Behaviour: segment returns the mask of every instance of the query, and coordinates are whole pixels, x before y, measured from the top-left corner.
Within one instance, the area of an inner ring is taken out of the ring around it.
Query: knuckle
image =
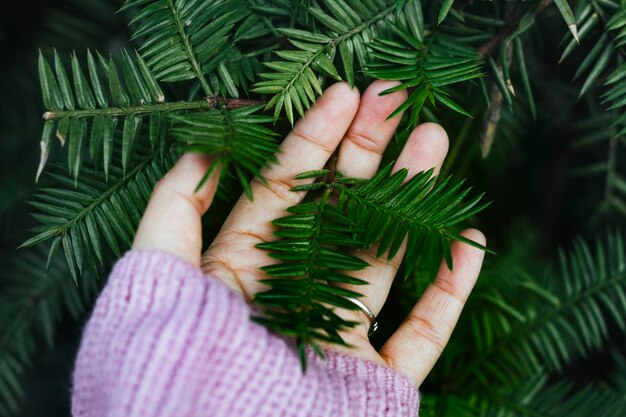
[[[177,190],[165,176],[155,184],[150,197],[150,202],[160,202],[163,204],[167,203],[168,207],[180,208],[182,204],[190,206],[200,215],[204,214],[210,205],[210,201],[206,201],[193,195],[190,196]]]
[[[345,139],[361,149],[375,154],[380,155],[384,152],[384,148],[383,143],[372,138],[354,131],[355,130],[349,130],[346,134]]]
[[[442,329],[441,326],[435,326],[431,320],[425,317],[414,314],[408,316],[404,324],[406,329],[413,334],[414,338],[417,339],[422,338],[430,342],[440,354],[444,350],[447,340],[445,329]]]
[[[321,140],[303,132],[300,128],[295,127],[291,132],[292,135],[301,140],[312,144],[327,153],[331,153],[334,151],[334,147],[332,147],[325,143]]]
[[[247,240],[251,240],[254,242],[250,245],[252,246],[257,243],[264,243],[269,241],[270,239],[259,234],[253,231],[249,230],[232,229],[226,232],[232,236],[234,240],[242,239]]]
[[[255,177],[252,181],[268,189],[279,198],[284,201],[285,201],[291,205],[299,203],[301,199],[297,193],[290,190],[296,185],[294,181],[278,177],[268,176],[267,175],[263,177],[265,181],[261,181],[260,179]]]
[[[463,305],[467,301],[468,295],[463,292],[460,288],[448,279],[437,279],[431,284],[438,290],[442,292],[447,296],[453,299]]]

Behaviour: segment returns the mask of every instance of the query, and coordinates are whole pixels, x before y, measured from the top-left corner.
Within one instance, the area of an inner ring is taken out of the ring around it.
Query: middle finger
[[[394,172],[404,168],[409,169],[407,180],[419,172],[434,168],[437,174],[448,151],[448,139],[445,130],[437,124],[431,123],[424,123],[415,128],[411,133],[393,168]],[[341,284],[342,287],[362,294],[361,300],[376,315],[380,312],[386,300],[404,253],[404,243],[397,254],[390,260],[384,255],[380,257],[376,256],[377,251],[376,247],[360,251],[357,256],[369,263],[370,267],[354,273],[354,276],[367,282],[371,285],[359,286],[351,284]],[[364,331],[361,325],[357,331]]]

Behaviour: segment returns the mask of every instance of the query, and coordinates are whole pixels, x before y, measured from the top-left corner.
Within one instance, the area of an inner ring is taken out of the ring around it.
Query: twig
[[[518,27],[525,15],[522,15],[509,24],[505,27],[492,38],[481,46],[478,50],[478,55],[482,58],[486,57],[501,41],[513,33]],[[554,0],[544,0],[531,15],[535,16],[542,11],[551,4]]]
[[[251,100],[232,98],[225,98],[218,96],[208,96],[204,98],[212,107],[216,108],[221,107],[229,109],[266,104],[266,102],[261,100]]]

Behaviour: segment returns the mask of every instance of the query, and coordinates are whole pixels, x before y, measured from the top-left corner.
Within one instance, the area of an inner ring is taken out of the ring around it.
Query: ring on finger
[[[378,327],[378,322],[376,316],[371,309],[366,306],[362,301],[357,298],[346,296],[342,297],[356,306],[368,317],[370,324],[368,331],[368,337],[372,335],[376,331]]]

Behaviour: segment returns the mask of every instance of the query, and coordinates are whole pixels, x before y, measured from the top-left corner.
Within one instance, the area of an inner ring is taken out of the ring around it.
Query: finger
[[[194,265],[199,266],[202,247],[201,226],[201,217],[206,211],[212,202],[219,179],[219,169],[215,170],[199,191],[195,192],[197,186],[211,165],[212,157],[198,154],[184,154],[176,164],[157,184],[154,189],[136,234],[133,244],[133,249],[155,249],[173,254]]]
[[[404,168],[410,170],[407,179],[422,171],[435,167],[435,171],[439,171],[447,153],[448,147],[448,138],[444,129],[435,123],[424,123],[415,128],[410,135],[394,166],[394,171]],[[370,264],[370,267],[353,274],[371,284],[370,285],[360,286],[342,283],[342,287],[362,294],[361,300],[377,315],[384,305],[404,254],[404,244],[395,256],[390,260],[384,255],[380,257],[376,257],[377,247],[359,252],[358,256]],[[355,329],[358,332],[367,334],[367,326],[361,326]],[[363,316],[359,316],[361,322],[368,323]]]
[[[434,168],[434,176],[439,173],[443,162],[448,151],[449,143],[448,137],[446,132],[439,124],[428,122],[419,125],[413,130],[395,164],[393,170],[395,172],[403,168],[408,168],[408,180],[418,173],[424,171]]]
[[[303,182],[295,182],[293,178],[299,173],[323,168],[330,157],[337,147],[353,119],[359,104],[359,93],[357,89],[352,89],[345,83],[337,83],[327,89],[312,109],[298,122],[282,143],[279,152],[278,163],[263,171],[261,176],[267,181],[267,185],[256,179],[252,186],[254,201],[243,197],[235,208],[235,212],[253,213],[257,208],[263,208],[262,212],[246,217],[232,216],[236,222],[228,226],[245,226],[255,230],[268,229],[269,222],[284,214],[285,209],[299,202],[304,198],[305,192],[293,192],[289,189]]]
[[[454,265],[453,271],[449,270],[445,262],[442,262],[438,275],[434,282],[430,285],[404,322],[385,344],[380,353],[387,364],[411,379],[419,387],[433,367],[447,343],[479,274],[484,255],[481,250],[460,242],[454,242],[451,248]],[[485,236],[479,231],[472,228],[463,232],[463,236],[485,246]]]
[[[253,202],[243,196],[235,206],[218,236],[205,255],[203,262],[203,266],[207,272],[212,272],[224,280],[238,280],[237,284],[230,287],[243,286],[247,296],[258,291],[262,287],[255,281],[258,275],[257,268],[268,263],[270,259],[260,251],[252,250],[256,244],[271,239],[273,227],[271,221],[286,214],[285,209],[301,201],[304,197],[305,192],[293,192],[289,189],[304,182],[292,179],[299,173],[323,168],[345,134],[356,113],[359,103],[359,93],[357,89],[352,89],[345,83],[337,83],[327,89],[311,110],[306,113],[304,118],[298,121],[281,145],[277,163],[262,172],[266,184],[257,179],[252,182]]]
[[[401,114],[386,121],[388,115],[406,100],[407,94],[405,90],[382,96],[379,93],[390,88],[397,86],[399,82],[378,80],[371,84],[363,94],[357,113],[341,143],[337,164],[337,170],[347,176],[351,177],[370,178],[375,174],[381,161],[383,153],[394,133],[401,119]]]

